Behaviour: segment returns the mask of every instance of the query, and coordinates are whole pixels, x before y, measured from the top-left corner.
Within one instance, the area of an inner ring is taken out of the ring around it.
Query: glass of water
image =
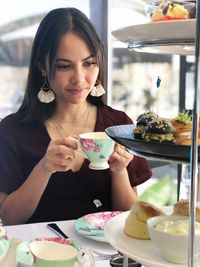
[[[183,199],[189,199],[190,197],[190,188],[191,184],[190,171],[190,165],[188,164],[182,164],[181,177],[181,181],[180,194],[180,198]]]

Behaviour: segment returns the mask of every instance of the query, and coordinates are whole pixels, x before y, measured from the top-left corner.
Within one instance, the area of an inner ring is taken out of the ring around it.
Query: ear
[[[47,76],[46,70],[45,69],[41,69],[42,75],[43,76]]]
[[[42,74],[42,76],[47,76],[47,74],[46,69],[42,66],[40,65],[42,64],[38,64],[38,67]]]

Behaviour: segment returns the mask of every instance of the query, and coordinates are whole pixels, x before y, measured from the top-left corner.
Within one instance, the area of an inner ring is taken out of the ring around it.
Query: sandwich
[[[171,143],[175,143],[174,135],[175,129],[169,121],[165,119],[160,118],[151,122],[146,126],[144,136],[144,140],[150,142],[156,142]]]
[[[189,112],[180,112],[176,117],[171,120],[171,122],[173,126],[175,129],[174,135],[175,137],[176,144],[181,145],[190,145],[191,143],[192,125],[192,121],[190,115],[187,113]]]
[[[158,118],[158,115],[155,113],[151,111],[149,111],[144,113],[140,115],[139,115],[136,121],[136,126],[133,130],[134,138],[137,139],[143,139],[143,135],[145,130],[145,128],[148,124],[150,122]]]

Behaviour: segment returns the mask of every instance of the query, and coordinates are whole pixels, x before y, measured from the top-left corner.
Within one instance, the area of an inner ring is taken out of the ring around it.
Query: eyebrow
[[[95,59],[95,56],[93,55],[91,55],[87,57],[80,61],[82,61],[83,62],[89,59]],[[56,62],[60,61],[69,62],[73,62],[71,60],[60,58],[56,59]]]

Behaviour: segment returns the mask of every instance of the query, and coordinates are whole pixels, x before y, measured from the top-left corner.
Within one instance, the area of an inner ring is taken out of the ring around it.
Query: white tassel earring
[[[41,88],[40,87],[40,91],[39,91],[37,96],[40,102],[45,103],[49,103],[53,101],[54,101],[55,97],[55,96],[54,92],[50,89],[46,79],[46,75],[44,78],[44,82]]]
[[[91,90],[90,95],[95,96],[93,97],[98,97],[103,95],[104,93],[105,95],[105,91],[99,80],[97,80],[93,89]]]

